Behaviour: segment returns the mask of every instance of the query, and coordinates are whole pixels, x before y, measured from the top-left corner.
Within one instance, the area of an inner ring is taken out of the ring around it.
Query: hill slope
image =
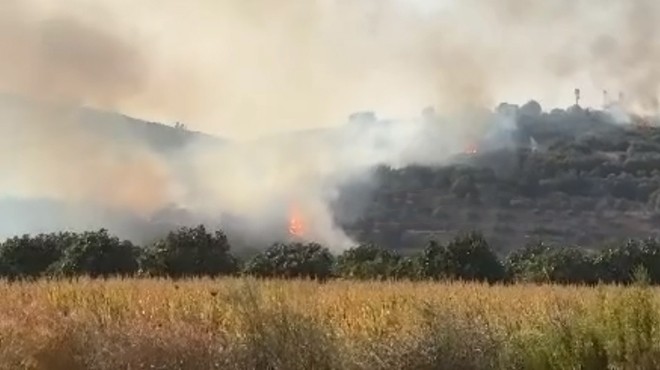
[[[660,235],[660,129],[629,124],[615,124],[607,113],[573,109],[566,111],[555,110],[551,113],[517,114],[517,131],[527,138],[533,138],[534,147],[523,145],[490,151],[480,151],[459,157],[453,165],[435,168],[412,167],[400,170],[381,168],[378,174],[379,184],[364,216],[358,221],[344,224],[357,239],[370,240],[396,248],[418,248],[429,238],[445,240],[462,231],[476,230],[484,232],[490,241],[502,252],[539,240],[561,244],[575,244],[597,247],[619,239]]]
[[[504,251],[538,240],[567,244],[598,246],[627,237],[660,236],[660,128],[616,123],[611,113],[583,110],[578,107],[544,113],[532,103],[521,108],[504,105],[500,107],[515,117],[515,126],[507,145],[490,145],[501,141],[499,136],[475,142],[474,148],[451,159],[448,165],[437,167],[377,168],[373,181],[366,184],[345,184],[333,208],[337,223],[359,242],[372,241],[395,249],[418,249],[430,238],[445,240],[462,231],[476,230],[484,232],[497,249]],[[92,205],[68,204],[46,199],[17,199],[11,198],[0,199],[0,235],[66,229],[67,218],[84,228],[107,227],[121,236],[140,241],[154,237],[176,224],[194,222],[194,214],[161,212],[149,219],[117,210],[111,211]],[[189,142],[223,145],[227,140],[182,129],[91,109],[66,110],[67,117],[109,141],[127,140],[170,158]],[[0,100],[0,119],[19,117],[34,109],[34,102],[3,96]],[[284,134],[304,138],[308,136],[340,141],[360,130],[345,127]],[[397,125],[368,119],[362,125]],[[432,145],[435,136],[431,135],[425,145]],[[442,125],[437,125],[438,137],[442,136]],[[362,207],[355,207],[356,198],[363,203]],[[279,140],[274,137],[262,140]]]

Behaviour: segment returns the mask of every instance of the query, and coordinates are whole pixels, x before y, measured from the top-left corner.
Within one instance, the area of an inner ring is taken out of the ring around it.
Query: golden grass
[[[526,285],[498,286],[459,283],[363,282],[334,281],[324,284],[302,281],[259,281],[248,279],[201,280],[175,282],[164,280],[119,280],[97,281],[84,279],[76,281],[48,281],[0,284],[0,369],[11,369],[365,369],[594,368],[657,368],[660,350],[658,311],[660,290],[644,287],[570,287]]]

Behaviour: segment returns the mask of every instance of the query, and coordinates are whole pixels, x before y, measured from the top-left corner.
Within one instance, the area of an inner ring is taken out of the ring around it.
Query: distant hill
[[[146,121],[111,112],[102,111],[86,108],[80,108],[78,120],[86,124],[96,126],[94,130],[98,130],[109,133],[118,132],[127,133],[133,138],[143,142],[151,148],[158,151],[166,151],[179,148],[191,140],[195,140],[198,144],[219,145],[227,143],[227,140],[222,138],[195,131],[190,131],[184,127],[174,127],[155,122]]]
[[[142,142],[157,151],[166,151],[178,148],[193,139],[202,144],[217,145],[226,143],[227,140],[219,137],[195,131],[191,131],[184,127],[177,127],[130,117],[119,113],[83,107],[60,106],[52,103],[42,102],[18,96],[0,93],[0,111],[13,117],[21,117],[30,112],[42,112],[46,118],[53,112],[59,113],[64,112],[68,118],[86,128],[112,137],[121,134],[136,140],[136,142]]]
[[[577,106],[567,110],[528,114],[516,107],[516,133],[523,139],[514,147],[491,150],[478,147],[475,152],[462,155],[451,165],[439,167],[412,167],[396,170],[382,167],[378,172],[378,185],[372,194],[365,214],[358,220],[343,223],[343,227],[358,240],[371,241],[394,248],[409,250],[419,248],[429,239],[444,241],[463,231],[480,230],[502,252],[540,241],[557,244],[572,244],[596,248],[631,237],[660,237],[660,128],[638,117],[632,117],[629,123],[616,123],[608,112],[583,110]],[[343,195],[350,202],[352,198],[349,191]],[[335,207],[342,210],[341,198]]]
[[[17,130],[29,133],[31,128],[25,126],[31,124],[30,120],[34,117],[44,121],[39,124],[49,124],[48,118],[64,116],[65,120],[110,141],[117,140],[130,140],[131,144],[145,147],[167,158],[168,153],[174,153],[192,141],[197,145],[217,146],[226,144],[228,140],[203,133],[134,118],[118,113],[86,108],[63,107],[8,94],[0,94],[0,134],[10,135]],[[161,235],[176,226],[164,221],[152,222],[144,218],[123,211],[106,209],[92,204],[70,204],[50,199],[29,199],[0,196],[0,237],[6,237],[14,234],[57,231],[69,229],[71,225],[76,225],[77,231],[106,227],[121,236],[140,242],[144,242]],[[57,124],[47,130],[57,131]],[[5,136],[6,141],[11,143],[11,138]],[[19,151],[14,155],[22,155]]]
[[[631,116],[622,122],[611,112],[588,110],[577,107],[542,112],[539,106],[530,103],[522,107],[501,105],[498,112],[514,115],[511,145],[497,146],[501,138],[496,135],[482,138],[445,166],[413,166],[397,169],[382,167],[373,169],[375,181],[364,184],[345,184],[338,199],[332,205],[338,224],[357,241],[375,243],[402,250],[416,250],[430,239],[446,241],[462,231],[480,230],[499,251],[504,252],[539,240],[559,244],[574,244],[595,248],[630,237],[660,236],[660,130],[652,120]],[[77,224],[90,228],[107,227],[120,235],[142,243],[172,228],[176,220],[185,219],[193,223],[194,217],[176,209],[164,211],[155,218],[169,221],[150,222],[135,216],[93,207],[76,207],[47,200],[0,199],[0,235],[26,231],[37,223],[46,231],[65,227],[62,219],[68,217],[78,220]],[[73,116],[79,123],[112,140],[128,138],[164,154],[174,153],[191,141],[215,146],[230,143],[226,139],[104,111],[82,108],[73,110]],[[379,128],[395,127],[399,122],[377,120],[370,113],[356,114],[345,126],[279,134],[259,139],[267,141],[296,136],[341,141],[360,133],[374,134],[375,142],[388,145],[387,137],[379,137]],[[16,113],[31,109],[33,102],[14,97],[0,96],[0,111]],[[435,138],[431,136],[422,144],[433,145]],[[356,200],[363,203],[356,212]]]

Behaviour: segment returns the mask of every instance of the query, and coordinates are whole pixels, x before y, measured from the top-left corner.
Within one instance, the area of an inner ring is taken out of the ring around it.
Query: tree
[[[527,116],[534,117],[534,118],[540,116],[542,112],[542,108],[540,104],[536,101],[535,100],[531,100],[526,103],[520,108],[520,114],[523,115]]]
[[[397,279],[418,280],[420,277],[420,267],[418,258],[408,257],[402,257],[398,261],[392,274],[393,279]]]
[[[194,276],[216,276],[236,273],[239,269],[238,262],[230,253],[230,245],[226,236],[222,231],[208,232],[202,224],[194,228],[183,227],[174,232],[170,232],[165,238],[157,242],[149,248],[142,262],[142,269],[151,274],[175,277]]]
[[[8,239],[0,247],[0,264],[3,268],[2,274],[10,278],[37,277],[46,273],[50,266],[57,262],[62,256],[65,250],[77,239],[77,235],[72,233],[58,233],[56,234],[40,234],[36,236],[25,235]]]
[[[105,228],[95,232],[87,232],[80,234],[64,252],[60,261],[54,267],[53,272],[67,276],[80,275],[88,275],[92,277],[119,275],[129,275],[137,272],[139,250],[130,241],[121,241],[116,237],[110,236]]]
[[[618,247],[605,250],[596,257],[595,265],[599,273],[599,278],[605,282],[610,282],[623,283],[627,284],[633,282],[633,275],[635,270],[641,267],[645,268],[649,274],[649,278],[652,283],[656,284],[660,282],[660,241],[656,239],[648,239],[640,241],[631,239],[624,244]]]
[[[330,277],[333,271],[334,258],[327,248],[315,243],[304,244],[300,243],[287,244],[277,243],[256,256],[247,263],[244,271],[247,274],[259,277],[294,278],[310,278],[324,280]]]
[[[341,276],[349,278],[368,279],[384,279],[394,277],[399,267],[399,262],[401,258],[395,251],[382,248],[372,244],[365,244],[347,250],[340,255],[337,260],[337,271]]]
[[[449,256],[446,247],[432,240],[428,242],[420,257],[420,277],[435,279],[447,278]]]
[[[449,277],[464,280],[473,280],[493,282],[500,280],[504,278],[504,269],[501,263],[486,241],[480,233],[470,233],[459,236],[447,245],[447,272]]]
[[[483,237],[477,233],[470,233],[457,237],[445,247],[433,241],[429,242],[421,257],[421,276],[436,279],[453,279],[495,282],[501,280],[505,277],[504,268]]]
[[[506,264],[509,275],[515,280],[542,283],[563,283],[572,284],[593,283],[597,282],[597,273],[592,258],[583,249],[572,247],[552,247],[542,243],[529,245],[512,253],[507,259]]]

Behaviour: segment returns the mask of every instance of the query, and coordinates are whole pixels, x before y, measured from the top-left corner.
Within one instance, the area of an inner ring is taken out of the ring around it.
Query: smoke
[[[339,247],[352,243],[336,226],[330,206],[342,185],[357,179],[368,182],[367,169],[380,164],[401,167],[413,164],[441,164],[481,134],[496,139],[500,130],[511,130],[511,122],[504,117],[494,123],[483,110],[504,99],[520,100],[535,95],[544,105],[571,104],[573,87],[582,86],[587,104],[597,105],[601,89],[626,92],[625,110],[655,114],[658,108],[660,40],[657,24],[660,8],[653,0],[560,0],[549,2],[517,0],[429,0],[197,1],[61,0],[3,0],[0,9],[0,91],[28,98],[33,103],[10,102],[0,106],[0,197],[41,198],[122,210],[148,218],[174,204],[215,222],[224,213],[249,221],[248,233],[268,235],[285,228],[286,211],[293,202],[300,205],[311,238]],[[80,105],[167,121],[182,120],[192,129],[241,140],[222,147],[210,147],[194,141],[175,152],[162,153],[144,144],[126,124],[106,130],[80,117]],[[445,114],[444,120],[344,125],[340,130],[294,135],[282,134],[293,129],[314,129],[342,123],[350,112],[367,107],[387,116],[412,117],[429,103]]]

